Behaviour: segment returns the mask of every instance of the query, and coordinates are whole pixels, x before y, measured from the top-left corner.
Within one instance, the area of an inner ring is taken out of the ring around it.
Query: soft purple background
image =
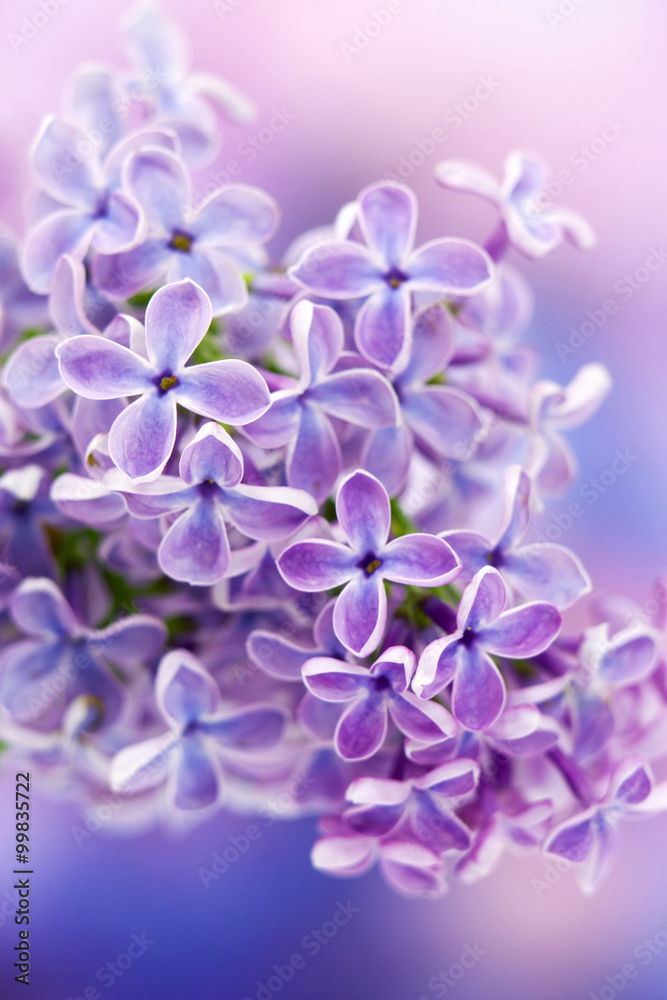
[[[471,198],[446,193],[432,181],[432,166],[443,157],[474,158],[497,173],[508,148],[534,148],[572,176],[561,202],[586,213],[598,232],[599,249],[583,256],[565,247],[539,266],[520,263],[537,293],[537,315],[529,336],[543,352],[542,374],[564,382],[586,361],[603,360],[614,375],[615,393],[592,422],[572,436],[583,469],[571,497],[612,463],[615,451],[629,448],[636,461],[561,538],[584,555],[597,587],[645,599],[652,577],[667,568],[665,519],[667,418],[665,309],[667,264],[625,302],[614,286],[667,240],[665,7],[657,0],[407,0],[388,26],[348,61],[342,48],[383,4],[351,0],[236,0],[232,3],[165,2],[190,35],[197,69],[219,71],[247,91],[260,106],[259,121],[248,129],[229,130],[217,170],[231,158],[243,162],[242,180],[262,185],[278,198],[285,214],[275,250],[310,225],[327,222],[362,186],[396,168],[434,128],[444,128],[447,138],[408,180],[421,198],[420,236],[461,235],[483,239],[493,222],[491,209]],[[100,966],[125,950],[132,934],[146,932],[156,942],[103,997],[242,1000],[297,950],[304,935],[331,918],[338,900],[351,900],[360,913],[277,994],[290,1000],[410,1000],[434,996],[428,981],[456,961],[467,944],[485,949],[483,957],[446,995],[464,998],[567,1000],[596,994],[630,960],[640,971],[621,991],[626,1000],[657,1000],[667,994],[667,948],[644,967],[632,951],[667,924],[666,822],[658,820],[627,830],[614,875],[593,900],[581,897],[568,873],[539,897],[530,881],[544,876],[544,859],[508,860],[490,880],[475,887],[458,886],[438,904],[396,898],[374,875],[346,884],[312,873],[307,860],[313,824],[274,824],[207,892],[196,872],[250,820],[220,816],[181,841],[158,834],[117,841],[101,831],[78,848],[70,831],[77,813],[39,797],[35,801],[33,942],[36,972],[32,995],[45,1000],[80,996]],[[69,0],[34,38],[14,52],[9,36],[39,9],[37,0],[5,0],[1,8],[0,216],[21,229],[27,147],[43,113],[57,109],[57,95],[76,62],[122,59],[116,20],[125,7],[116,0]],[[560,359],[555,345],[611,297],[620,308],[575,354]],[[296,117],[248,164],[238,146],[268,123],[276,107]],[[493,78],[495,91],[457,128],[443,116],[475,91],[480,77]],[[570,159],[602,133],[608,118],[621,123],[620,134],[583,171]],[[21,995],[11,982],[12,929],[7,918],[0,928],[0,995]],[[0,895],[10,886],[9,830],[2,831]],[[0,802],[9,802],[9,777],[5,773]],[[554,501],[550,512],[561,514],[569,499]],[[548,19],[560,7],[571,14]]]

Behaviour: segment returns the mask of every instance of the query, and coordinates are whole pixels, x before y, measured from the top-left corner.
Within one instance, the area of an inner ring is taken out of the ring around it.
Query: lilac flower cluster
[[[278,225],[279,211],[271,195],[242,183],[224,185],[193,209],[191,171],[211,163],[220,142],[220,116],[247,121],[253,105],[224,81],[188,73],[178,31],[147,6],[126,23],[134,69],[81,68],[74,77],[62,117],[47,117],[32,148],[33,214],[23,239],[3,235],[0,265],[3,364],[0,397],[0,732],[5,748],[85,806],[114,789],[128,805],[117,813],[131,827],[207,816],[221,805],[246,812],[293,788],[285,816],[317,815],[321,824],[312,864],[333,876],[354,876],[378,863],[387,882],[406,895],[438,896],[453,872],[470,882],[490,872],[504,851],[546,850],[575,862],[587,888],[605,871],[619,821],[666,807],[665,785],[654,786],[650,761],[663,752],[667,737],[664,582],[654,600],[655,616],[611,599],[592,603],[590,577],[575,554],[561,545],[525,541],[543,499],[567,489],[576,469],[565,434],[595,412],[611,386],[604,367],[586,364],[567,387],[536,378],[535,353],[519,342],[532,314],[525,278],[504,259],[512,248],[530,259],[542,258],[566,239],[583,248],[594,242],[588,225],[571,211],[537,208],[545,173],[539,160],[525,152],[511,153],[501,184],[479,167],[448,160],[435,168],[439,184],[484,196],[499,218],[485,248],[448,235],[416,247],[416,196],[400,183],[372,183],[327,226],[305,233],[276,261],[263,249]],[[141,73],[155,81],[149,91],[137,85]]]

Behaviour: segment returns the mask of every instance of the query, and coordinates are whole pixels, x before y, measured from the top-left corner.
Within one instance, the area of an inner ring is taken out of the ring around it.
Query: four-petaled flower
[[[211,301],[198,285],[188,279],[160,289],[152,298],[146,311],[146,341],[148,360],[132,350],[100,337],[89,335],[74,337],[59,345],[57,352],[64,381],[77,393],[90,399],[107,399],[141,394],[114,421],[109,434],[109,452],[114,463],[133,480],[146,481],[159,475],[171,455],[176,437],[177,403],[197,414],[229,424],[242,424],[257,418],[269,406],[269,392],[264,380],[249,363],[236,360],[222,360],[186,367],[186,363],[208,330],[211,319]]]
[[[484,168],[462,161],[451,160],[439,162],[435,169],[436,180],[444,187],[481,196],[496,206],[501,214],[501,224],[487,244],[487,249],[494,259],[500,259],[510,244],[530,259],[543,257],[566,240],[582,250],[595,246],[595,236],[589,224],[577,212],[554,205],[545,188],[548,177],[547,166],[535,154],[522,151],[512,151],[505,161],[505,175],[501,184]]]
[[[294,309],[291,316],[292,338],[301,376],[295,387],[282,389],[272,395],[270,408],[264,415],[244,428],[244,433],[266,449],[289,444],[286,467],[288,482],[293,486],[306,489],[320,502],[329,495],[342,468],[341,446],[330,418],[336,418],[363,427],[387,427],[395,424],[398,417],[397,400],[388,382],[379,372],[364,367],[333,371],[345,344],[342,322],[332,309],[302,300]]]
[[[390,527],[390,504],[386,490],[374,476],[362,471],[349,474],[339,488],[336,500],[337,518],[349,544],[320,539],[297,542],[285,550],[277,560],[278,569],[289,585],[306,592],[323,591],[346,584],[336,602],[333,619],[336,634],[344,645],[357,655],[365,656],[377,648],[386,624],[387,602],[384,580],[427,587],[438,586],[452,581],[460,571],[460,563],[449,546],[435,536],[419,533],[403,536],[388,542]]]
[[[274,707],[257,705],[224,712],[219,689],[213,679],[192,654],[179,648],[166,654],[161,660],[155,680],[155,694],[158,707],[169,728],[166,733],[122,749],[112,760],[110,783],[114,790],[130,793],[158,783],[166,777],[170,777],[169,795],[177,809],[185,810],[202,809],[212,805],[219,798],[222,784],[221,762],[225,756],[238,759],[239,755],[260,752],[272,747],[282,737],[285,715]]]
[[[505,685],[501,674],[489,654],[502,657],[523,658],[534,656],[547,648],[556,636],[561,626],[561,616],[554,606],[545,602],[533,602],[505,611],[507,592],[501,576],[495,568],[488,566],[477,573],[463,593],[457,612],[457,631],[430,643],[421,655],[413,683],[413,690],[422,697],[431,698],[453,680],[452,710],[458,721],[469,730],[483,730],[489,728],[499,716],[505,703]]]
[[[293,533],[311,516],[317,513],[317,504],[306,492],[288,487],[268,487],[242,484],[244,465],[242,452],[226,431],[216,423],[206,423],[198,432],[192,442],[183,449],[179,465],[180,477],[165,476],[125,494],[130,512],[139,518],[150,518],[169,513],[179,513],[162,540],[158,552],[158,563],[170,578],[198,585],[211,585],[225,576],[230,566],[230,548],[225,525],[227,521],[250,538],[266,541],[280,540]]]
[[[366,299],[357,316],[355,327],[355,339],[360,352],[369,360],[382,367],[398,370],[405,366],[410,351],[411,329],[410,317],[412,292],[423,291],[452,296],[469,295],[479,291],[492,277],[492,263],[484,251],[469,241],[450,238],[433,240],[414,250],[417,215],[417,201],[411,190],[399,184],[381,183],[366,187],[358,197],[358,222],[367,246],[357,241],[330,242],[307,249],[289,273],[297,281],[315,294],[332,299]]]
[[[141,207],[151,227],[146,239],[125,253],[99,254],[93,266],[94,280],[101,291],[115,299],[125,299],[147,287],[151,287],[166,273],[168,283],[188,278],[199,284],[209,295],[215,316],[242,308],[248,301],[246,284],[238,267],[228,258],[236,249],[257,246],[269,239],[277,225],[279,214],[275,201],[260,189],[241,184],[228,185],[218,188],[197,211],[190,210],[192,195],[190,175],[179,157],[167,150],[147,149],[133,154],[126,164],[124,175],[128,190]]]
[[[303,665],[302,674],[305,685],[314,696],[326,702],[340,703],[351,702],[340,717],[334,736],[334,744],[341,757],[350,760],[360,760],[370,757],[382,747],[387,733],[389,717],[405,735],[427,743],[441,740],[455,732],[456,724],[447,710],[435,702],[425,702],[416,697],[409,689],[416,665],[415,655],[405,647],[395,646],[384,651],[370,669],[328,657],[318,656],[311,658]]]

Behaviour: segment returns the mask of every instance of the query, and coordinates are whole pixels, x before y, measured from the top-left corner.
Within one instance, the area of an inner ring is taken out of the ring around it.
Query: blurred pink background
[[[274,245],[277,253],[305,228],[331,220],[339,206],[371,181],[397,170],[436,128],[444,131],[445,139],[406,180],[421,198],[420,236],[458,235],[484,239],[495,220],[490,208],[472,198],[443,191],[433,182],[433,167],[440,158],[472,158],[499,174],[506,151],[517,146],[538,151],[572,178],[557,201],[583,212],[597,229],[599,247],[584,255],[564,246],[540,265],[515,260],[534,286],[538,309],[528,338],[542,351],[541,375],[565,382],[587,361],[603,360],[614,375],[614,393],[591,423],[572,437],[582,468],[571,495],[612,463],[616,449],[630,449],[637,460],[562,539],[583,554],[597,587],[645,599],[654,575],[666,571],[667,262],[629,296],[620,290],[655,248],[667,250],[666,6],[655,0],[405,0],[386,26],[357,51],[349,50],[384,1],[216,0],[163,3],[190,36],[195,68],[221,73],[253,98],[260,109],[256,125],[228,130],[215,172],[231,158],[242,162],[241,180],[263,186],[279,200],[285,217]],[[531,877],[543,878],[544,860],[508,863],[485,884],[456,893],[436,906],[395,900],[376,880],[360,892],[373,893],[376,926],[359,929],[359,939],[338,942],[338,996],[405,998],[431,995],[427,981],[476,938],[490,953],[452,992],[457,997],[585,998],[605,985],[642,940],[667,924],[667,871],[664,864],[665,819],[627,831],[613,877],[593,900],[580,896],[569,872],[541,897],[530,886]],[[82,60],[126,63],[116,22],[127,6],[115,0],[69,0],[32,39],[16,48],[10,37],[39,7],[37,0],[4,0],[0,14],[2,101],[0,112],[0,215],[20,231],[28,146],[43,114],[57,110],[58,94],[75,65]],[[81,860],[62,811],[46,811],[56,825],[54,840],[41,847],[44,866],[60,873],[47,884],[54,894]],[[323,878],[303,875],[308,862],[289,851],[286,827],[274,857],[269,839],[257,848],[257,863],[293,865],[295,895],[318,893]],[[667,995],[667,958],[664,953],[623,989],[624,998],[658,998]],[[618,303],[618,311],[573,354],[560,357],[557,347],[610,297]],[[276,108],[295,117],[249,163],[244,140],[268,124]],[[344,986],[358,958],[361,939],[378,989],[356,993]],[[96,864],[117,867],[133,846],[99,837]],[[247,989],[272,963],[270,947],[265,957],[247,957]],[[271,940],[278,927],[258,917],[253,932]],[[335,996],[323,986],[305,994],[293,983],[289,997]],[[387,979],[387,965],[400,960],[401,973]],[[483,79],[485,100],[472,100]],[[556,500],[550,510],[565,510],[568,500]],[[153,892],[161,881],[143,873]],[[300,836],[299,852],[307,850],[308,837]],[[233,891],[244,893],[241,872]],[[211,180],[205,170],[196,186]],[[160,858],[173,848],[161,843]]]

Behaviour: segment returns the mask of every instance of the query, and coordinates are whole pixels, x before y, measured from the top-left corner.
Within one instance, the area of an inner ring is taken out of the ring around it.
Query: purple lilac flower
[[[640,815],[650,804],[649,800],[654,786],[650,769],[637,757],[629,756],[624,759],[611,777],[605,794],[589,808],[564,821],[549,835],[544,850],[578,864],[584,864],[581,873],[581,883],[585,891],[590,892],[597,886],[607,871],[617,839],[616,825],[620,819],[629,816]]]
[[[369,670],[364,667],[327,657],[317,656],[307,660],[302,669],[303,681],[312,695],[326,702],[351,703],[339,718],[334,737],[334,745],[340,756],[348,760],[361,760],[374,755],[382,746],[387,735],[389,719],[406,735],[424,742],[435,741],[453,733],[455,728],[452,718],[444,707],[434,702],[423,702],[408,690],[417,664],[414,654],[404,647],[395,646],[384,651]]]
[[[403,780],[367,777],[355,779],[347,789],[346,798],[352,805],[342,814],[345,821],[354,829],[367,835],[384,836],[408,829],[417,841],[439,854],[451,851],[463,852],[471,847],[470,831],[454,812],[452,808],[476,790],[479,780],[479,766],[474,760],[460,757],[455,760],[447,762],[419,777]]]
[[[446,295],[469,295],[479,290],[491,277],[493,266],[483,250],[468,241],[448,238],[430,241],[418,249],[413,250],[417,218],[417,204],[414,194],[403,185],[382,183],[366,187],[358,197],[358,221],[367,245],[349,240],[307,250],[289,273],[298,282],[315,294],[332,299],[365,299],[355,324],[355,341],[362,355],[380,367],[401,370],[409,357],[411,334],[411,292],[423,291]]]
[[[337,600],[333,618],[335,632],[342,643],[357,655],[365,656],[377,648],[386,625],[387,603],[384,580],[420,586],[438,586],[454,579],[460,571],[460,565],[450,547],[443,541],[427,534],[416,533],[388,541],[390,526],[390,505],[386,490],[376,478],[365,472],[359,471],[348,476],[340,485],[336,500],[336,511],[338,522],[347,539],[347,544],[321,539],[298,542],[286,549],[277,560],[278,567],[286,582],[297,589],[308,592],[322,591],[345,584]]]
[[[591,590],[591,582],[580,561],[569,549],[553,543],[538,543],[521,546],[520,543],[529,528],[531,483],[528,475],[518,466],[512,466],[506,470],[503,481],[504,509],[502,524],[495,541],[490,542],[478,532],[453,530],[443,532],[441,536],[451,545],[463,564],[463,577],[468,579],[485,566],[490,564],[499,570],[506,583],[530,600],[546,600],[560,609],[567,607]]]
[[[555,606],[539,600],[506,611],[507,592],[500,573],[494,567],[488,566],[478,572],[463,593],[456,616],[457,630],[451,634],[430,643],[421,655],[413,683],[413,690],[422,697],[433,697],[453,680],[452,710],[458,721],[468,729],[483,730],[491,726],[501,714],[505,701],[505,685],[501,674],[490,655],[522,659],[536,655],[548,647],[561,629],[561,617]]]
[[[484,432],[483,414],[474,400],[459,390],[446,385],[430,384],[432,379],[444,371],[455,349],[455,332],[450,312],[443,304],[436,304],[421,309],[414,318],[412,342],[408,364],[392,381],[399,402],[401,419],[395,426],[373,432],[365,448],[363,458],[364,467],[379,478],[391,494],[398,493],[405,484],[414,450],[413,443],[427,454],[461,461],[471,456]]]
[[[93,143],[83,129],[62,119],[49,117],[44,122],[34,145],[33,158],[35,169],[42,189],[57,205],[56,210],[48,213],[32,230],[24,248],[23,273],[30,288],[37,293],[49,293],[56,266],[62,254],[70,254],[82,260],[90,246],[100,253],[113,253],[128,249],[142,241],[145,222],[140,206],[132,196],[121,189],[116,163],[102,164]],[[155,141],[150,133],[145,141]]]
[[[548,173],[546,165],[536,154],[513,150],[506,159],[504,180],[500,183],[484,168],[463,161],[451,160],[439,162],[435,169],[436,180],[444,187],[458,191],[465,191],[483,197],[497,207],[501,215],[500,226],[488,242],[486,248],[494,259],[500,259],[510,244],[530,259],[543,257],[566,240],[582,250],[595,246],[595,236],[589,224],[576,212],[551,204],[552,200],[545,190]]]
[[[525,468],[541,491],[550,494],[562,491],[574,477],[576,466],[571,450],[560,432],[578,427],[595,413],[610,391],[611,379],[607,369],[601,364],[594,363],[583,366],[566,388],[549,381],[538,382],[532,388],[529,401],[532,438]]]
[[[378,372],[363,367],[333,371],[343,349],[344,335],[342,323],[332,309],[302,300],[291,313],[292,340],[300,371],[300,379],[294,388],[285,388],[273,394],[270,408],[260,419],[245,426],[244,432],[264,449],[289,445],[286,463],[287,478],[290,485],[306,489],[320,502],[329,495],[340,473],[342,465],[341,449],[331,417],[363,427],[389,427],[396,423],[398,415],[397,400],[387,380]]]
[[[17,628],[29,637],[6,646],[0,661],[0,700],[18,722],[53,727],[59,723],[67,705],[74,698],[84,694],[97,699],[99,725],[107,725],[117,717],[125,696],[123,686],[109,666],[110,662],[123,671],[132,670],[152,657],[164,643],[167,631],[161,621],[149,615],[130,615],[101,630],[88,629],[78,622],[72,609],[53,582],[43,578],[27,578],[16,589],[10,604],[10,613]]]
[[[285,715],[274,707],[259,705],[227,710],[223,708],[219,690],[213,679],[191,653],[183,649],[170,651],[161,660],[155,682],[155,696],[159,710],[169,729],[164,734],[125,748],[116,755],[112,763],[111,788],[130,793],[169,777],[169,796],[176,808],[183,810],[202,809],[212,806],[219,798],[222,786],[222,760],[264,751],[274,746],[281,737]]]
[[[221,186],[196,212],[190,208],[192,196],[190,175],[179,157],[167,150],[145,148],[132,155],[126,165],[124,175],[127,189],[140,206],[150,225],[147,235],[125,253],[100,253],[93,265],[94,280],[100,290],[114,299],[124,299],[146,288],[152,287],[166,274],[167,283],[189,278],[199,284],[209,296],[216,316],[241,309],[248,301],[247,288],[240,270],[229,258],[237,249],[259,245],[270,238],[278,223],[278,209],[273,199],[259,189],[243,184]]]
[[[22,577],[36,575],[52,576],[54,572],[54,560],[44,531],[46,524],[55,523],[61,520],[48,495],[49,477],[39,465],[22,463],[22,467],[6,472],[0,476],[0,559],[19,572]]]
[[[205,335],[211,320],[210,300],[198,285],[188,279],[161,289],[151,299],[146,312],[146,341],[148,360],[128,348],[96,336],[81,336],[70,339],[57,347],[62,377],[75,392],[92,399],[110,399],[128,395],[141,395],[113,423],[109,436],[109,450],[114,463],[133,480],[143,481],[156,477],[163,469],[173,450],[176,434],[176,403],[207,418],[234,424],[247,423],[265,411],[269,403],[268,389],[262,377],[245,361],[223,360],[186,367],[186,362]]]
[[[154,5],[144,4],[129,14],[125,21],[125,35],[136,62],[138,72],[125,83],[129,104],[138,102],[148,106],[155,121],[174,130],[179,137],[185,160],[193,169],[205,167],[214,157],[220,144],[219,131],[213,109],[218,110],[229,121],[244,125],[256,117],[255,105],[230,83],[212,74],[187,72],[186,55],[181,33]]]
[[[18,256],[18,241],[12,232],[5,226],[0,226],[0,347],[3,353],[14,344],[19,333],[25,329],[41,327],[46,324],[48,319],[46,298],[29,290],[20,272]]]
[[[309,660],[316,656],[325,656],[331,659],[345,660],[349,652],[338,639],[333,628],[333,616],[335,605],[335,599],[327,602],[313,624],[313,637],[314,645],[307,646],[278,633],[258,628],[249,633],[246,643],[246,650],[250,661],[270,676],[280,681],[297,682],[302,681],[302,667]]]
[[[231,554],[225,523],[230,523],[239,531],[253,539],[271,541],[282,539],[292,534],[311,516],[317,513],[317,504],[306,492],[288,487],[269,487],[243,484],[244,463],[241,451],[227,432],[216,423],[205,423],[182,452],[179,467],[180,477],[165,476],[125,494],[129,510],[134,516],[151,518],[171,513],[180,515],[170,525],[158,549],[158,562],[163,571],[173,579],[203,586],[214,584],[229,572]]]

